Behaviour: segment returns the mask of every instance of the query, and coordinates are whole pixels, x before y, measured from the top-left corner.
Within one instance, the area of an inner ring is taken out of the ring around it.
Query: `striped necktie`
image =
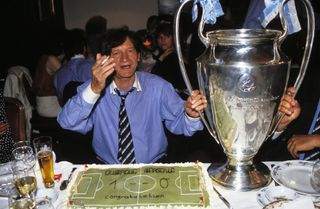
[[[308,134],[320,134],[320,100],[319,98],[318,104],[313,120],[310,128]],[[309,160],[314,160],[320,157],[320,150],[319,148],[315,148],[315,149],[300,154],[300,159]]]
[[[121,100],[121,102],[119,110],[119,134],[118,132],[119,142],[118,159],[121,163],[126,164],[136,163],[135,158],[134,147],[131,133],[130,126],[125,106],[125,100],[128,94],[134,90],[132,88],[130,91],[123,95],[121,95],[118,89],[115,89],[115,92],[120,96]]]

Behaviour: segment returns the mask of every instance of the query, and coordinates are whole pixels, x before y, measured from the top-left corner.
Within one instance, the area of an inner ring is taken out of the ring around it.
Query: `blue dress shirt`
[[[63,65],[61,67],[54,75],[54,85],[56,89],[59,100],[62,101],[64,88],[70,81],[75,81],[84,82],[91,79],[92,66],[94,65],[95,61],[91,59],[85,59],[83,56],[79,57],[79,56],[71,59],[70,61]]]
[[[190,137],[195,131],[203,129],[202,121],[198,119],[194,120],[186,115],[184,108],[185,101],[180,98],[170,83],[155,75],[144,72],[136,72],[136,78],[133,86],[135,89],[126,97],[126,108],[130,124],[135,150],[136,163],[152,163],[156,161],[166,153],[167,141],[163,126],[163,122],[172,133],[179,134],[183,134]],[[101,94],[99,98],[95,103],[91,103],[85,100],[84,93],[90,89],[90,80],[77,88],[78,94],[69,100],[58,115],[58,121],[62,128],[68,129],[82,133],[85,133],[93,129],[93,147],[98,157],[107,163],[114,164],[120,163],[117,158],[118,150],[118,115],[121,99],[114,91],[115,83],[113,82],[107,86],[105,92]]]

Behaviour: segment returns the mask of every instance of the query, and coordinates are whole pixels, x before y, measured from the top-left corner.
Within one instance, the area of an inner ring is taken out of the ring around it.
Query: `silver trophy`
[[[218,30],[209,32],[203,35],[204,22],[202,17],[199,26],[198,34],[200,39],[207,48],[203,54],[197,58],[197,72],[199,87],[205,94],[208,101],[208,107],[201,117],[206,127],[215,140],[220,143],[228,159],[224,165],[220,166],[213,164],[207,169],[213,180],[228,188],[239,191],[247,191],[267,185],[271,180],[269,169],[262,163],[254,164],[252,160],[265,140],[274,132],[283,115],[277,113],[281,98],[287,87],[291,62],[280,49],[282,43],[287,36],[287,24],[284,19],[284,12],[283,5],[288,1],[284,0],[279,7],[280,18],[284,31],[261,29],[250,29]],[[314,19],[312,7],[308,0],[303,0],[308,16],[308,31],[304,54],[299,73],[296,79],[294,87],[298,90],[305,74],[312,47],[314,34]],[[191,94],[192,88],[184,66],[179,37],[179,20],[181,11],[185,4],[193,0],[185,0],[178,9],[175,18],[175,43],[180,63],[181,71],[188,89]]]

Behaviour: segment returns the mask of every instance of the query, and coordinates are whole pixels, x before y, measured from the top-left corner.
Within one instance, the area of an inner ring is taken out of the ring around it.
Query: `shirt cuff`
[[[185,112],[185,116],[190,120],[195,122],[200,120],[200,117],[195,117],[197,118],[191,117]]]
[[[91,104],[95,104],[98,99],[99,99],[100,95],[101,94],[97,94],[92,91],[91,87],[91,83],[89,83],[89,84],[84,90],[82,94],[83,99],[88,103]]]

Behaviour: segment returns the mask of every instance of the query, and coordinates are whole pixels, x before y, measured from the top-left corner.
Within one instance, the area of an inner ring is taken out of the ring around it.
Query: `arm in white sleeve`
[[[95,94],[91,89],[91,85],[89,81],[77,88],[77,95],[68,100],[68,101],[63,107],[59,114],[57,119],[62,128],[79,132],[84,134],[91,130],[93,126],[92,117],[93,112],[92,111],[95,103],[98,99],[100,95]]]

